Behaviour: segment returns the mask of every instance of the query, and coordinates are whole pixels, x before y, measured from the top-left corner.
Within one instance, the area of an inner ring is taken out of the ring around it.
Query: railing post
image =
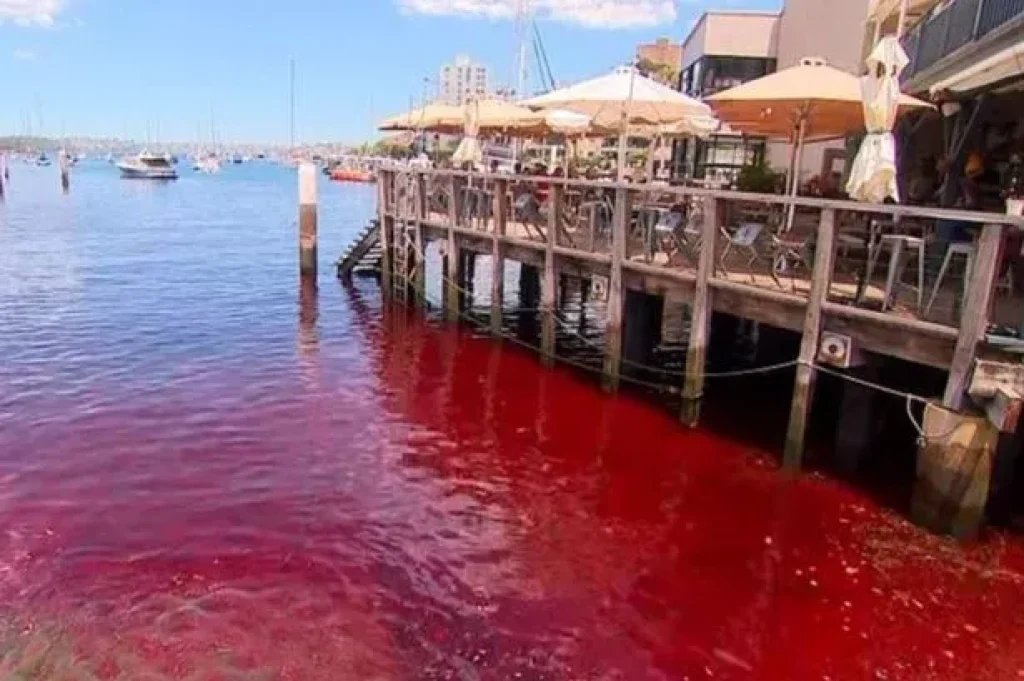
[[[502,240],[506,233],[506,226],[508,199],[508,182],[504,179],[498,179],[495,183],[493,206],[494,218],[494,232],[492,236],[491,310],[490,315],[490,332],[494,338],[502,338],[504,289],[504,252]]]
[[[298,171],[299,193],[299,254],[300,274],[307,276],[315,276],[317,272],[317,186],[316,167],[310,163],[301,163]]]
[[[611,256],[605,337],[606,343],[603,371],[603,388],[610,392],[617,390],[619,382],[622,346],[623,291],[622,264],[625,259],[627,234],[630,217],[630,198],[628,189],[620,187],[615,190],[615,202],[611,243]]]
[[[810,293],[804,323],[789,423],[786,438],[783,462],[784,469],[793,473],[800,469],[804,452],[807,427],[812,402],[815,371],[813,364],[817,354],[821,329],[822,307],[827,297],[832,274],[835,252],[835,233],[836,215],[834,210],[826,208],[821,214]]]
[[[723,211],[722,200],[709,197],[705,199],[704,218],[693,303],[691,307],[691,319],[684,380],[681,420],[691,427],[696,427],[699,421],[704,386],[708,336],[713,307],[711,298],[710,281],[714,272],[719,216]]]
[[[958,411],[963,408],[970,375],[976,356],[978,346],[987,329],[989,311],[996,281],[1003,226],[996,224],[985,224],[982,231],[961,320],[959,334],[944,395],[943,405],[948,409]]]
[[[448,321],[453,322],[458,321],[460,314],[459,291],[459,260],[454,228],[457,225],[461,207],[458,192],[457,178],[453,175],[448,178],[450,192],[449,211],[449,221],[446,232],[447,238],[445,257],[447,273],[444,284],[444,300],[445,316]]]
[[[557,270],[554,251],[560,226],[563,185],[553,183],[549,192],[548,224],[543,277],[542,282],[542,321],[541,338],[542,360],[545,365],[551,366],[555,360],[557,292]]]

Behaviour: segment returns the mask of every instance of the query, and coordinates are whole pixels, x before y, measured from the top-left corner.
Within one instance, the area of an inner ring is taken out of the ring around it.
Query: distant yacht
[[[128,179],[146,179],[169,180],[177,179],[177,174],[171,162],[171,158],[166,155],[153,154],[145,151],[135,157],[123,159],[117,166],[121,172],[122,177]]]
[[[193,166],[193,170],[207,174],[217,174],[221,169],[221,164],[217,156],[211,154],[202,159],[198,159]]]
[[[44,167],[51,166],[52,162],[46,154],[45,152],[41,152],[39,156],[36,158],[35,163],[37,166]]]

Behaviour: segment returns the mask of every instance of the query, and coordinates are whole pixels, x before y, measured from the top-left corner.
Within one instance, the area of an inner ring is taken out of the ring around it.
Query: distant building
[[[667,38],[659,38],[653,43],[638,44],[636,54],[638,62],[645,63],[658,67],[662,73],[673,73],[678,74],[682,65],[683,47],[681,43],[673,42]],[[656,76],[660,74],[650,74]]]
[[[453,63],[442,66],[439,73],[438,86],[438,100],[444,103],[455,105],[461,105],[474,98],[487,96],[488,90],[488,71],[485,66],[475,63],[467,56],[461,55],[456,57]]]
[[[700,18],[684,42],[679,89],[691,96],[701,98],[785,68],[797,65],[802,57],[822,57],[832,66],[858,75],[863,71],[864,41],[870,0],[844,0],[840,2],[823,2],[819,0],[785,0],[781,12],[731,11],[708,11]],[[789,145],[785,143],[768,143],[761,139],[736,135],[719,135],[706,140],[685,140],[675,147],[674,176],[732,180],[743,165],[766,160],[777,170],[786,169],[789,159]],[[802,181],[818,174],[841,172],[846,158],[845,143],[840,141],[806,145],[800,172]]]

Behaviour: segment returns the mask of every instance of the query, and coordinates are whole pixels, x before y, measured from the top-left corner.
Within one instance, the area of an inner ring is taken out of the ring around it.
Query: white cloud
[[[57,16],[64,8],[66,0],[0,0],[0,24],[10,20],[19,25],[32,26],[53,26]]]
[[[594,28],[615,28],[648,27],[675,21],[677,15],[677,0],[528,0],[525,4],[529,4],[538,17]],[[517,0],[397,0],[400,8],[407,12],[432,15],[480,17],[495,20],[515,18],[518,4]]]
[[[14,59],[24,61],[30,61],[36,59],[37,55],[33,50],[22,48],[18,48],[13,51],[12,55]]]

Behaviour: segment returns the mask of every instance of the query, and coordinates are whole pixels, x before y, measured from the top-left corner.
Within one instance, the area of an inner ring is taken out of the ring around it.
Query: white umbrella
[[[887,197],[899,202],[897,179],[896,146],[892,131],[897,115],[900,100],[899,75],[910,61],[895,37],[887,36],[880,41],[867,59],[869,73],[863,77],[861,82],[864,114],[867,134],[853,163],[849,180],[846,189],[851,198],[865,202],[882,203]]]
[[[626,140],[631,125],[656,126],[679,124],[692,117],[704,118],[710,115],[708,107],[703,103],[642,75],[634,67],[621,67],[608,74],[524,101],[524,105],[539,108],[564,108],[591,116],[595,125],[616,129],[619,134],[619,180],[624,176]]]
[[[475,101],[466,105],[464,114],[465,118],[464,129],[465,135],[451,158],[456,165],[461,165],[466,163],[479,164],[483,162],[483,151],[478,138],[479,130],[479,103]]]

